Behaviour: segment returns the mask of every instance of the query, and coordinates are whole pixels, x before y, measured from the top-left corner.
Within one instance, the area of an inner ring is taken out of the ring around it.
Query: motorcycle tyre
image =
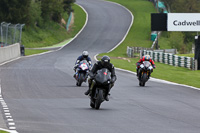
[[[148,74],[144,73],[141,78],[141,81],[139,81],[139,85],[144,87],[147,80],[145,79],[147,79],[147,75]]]
[[[96,97],[95,104],[95,109],[97,109],[97,111],[100,107],[101,103],[102,103],[104,98],[103,97],[103,90],[98,90],[97,99]]]
[[[77,85],[76,83],[77,86],[81,86],[81,85],[84,80],[84,76],[85,78],[84,73],[80,73],[79,78],[77,81]]]
[[[94,99],[92,102],[92,98],[90,101],[90,104],[91,108],[95,108],[95,106],[94,101],[93,103]]]

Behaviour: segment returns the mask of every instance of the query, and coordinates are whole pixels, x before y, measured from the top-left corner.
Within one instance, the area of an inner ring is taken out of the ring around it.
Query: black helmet
[[[101,64],[105,67],[107,67],[110,63],[110,57],[108,56],[103,56],[101,59]]]
[[[83,51],[82,56],[85,58],[87,58],[89,54],[88,51]]]

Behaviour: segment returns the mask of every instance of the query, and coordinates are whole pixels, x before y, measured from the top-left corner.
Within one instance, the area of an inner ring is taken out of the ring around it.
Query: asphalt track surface
[[[4,65],[0,67],[1,69],[0,74],[2,94],[4,99],[7,104],[15,122],[17,131],[20,133],[90,133],[94,132],[99,133],[105,132],[106,133],[200,133],[200,91],[192,88],[177,85],[167,84],[160,81],[158,82],[151,79],[148,81],[145,87],[139,87],[138,82],[134,74],[127,72],[116,70],[117,78],[116,84],[111,91],[110,101],[102,103],[100,110],[91,109],[89,105],[89,98],[83,94],[87,89],[87,84],[83,83],[82,87],[77,87],[73,78],[73,67],[77,56],[81,54],[83,50],[88,50],[91,57],[99,53],[106,52],[116,46],[124,37],[131,23],[132,18],[129,12],[124,8],[116,4],[108,2],[96,0],[77,0],[77,4],[81,5],[88,13],[88,21],[83,31],[69,44],[60,50],[42,55],[22,58]]]

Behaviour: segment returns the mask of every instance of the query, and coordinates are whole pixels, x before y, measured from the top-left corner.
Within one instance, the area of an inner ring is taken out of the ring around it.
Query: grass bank
[[[65,27],[61,26],[61,24],[58,24],[53,22],[49,22],[45,27],[46,28],[40,28],[36,27],[34,28],[26,27],[23,32],[22,35],[22,43],[25,47],[26,48],[31,48],[46,47],[54,45],[74,37],[81,29],[85,23],[86,17],[86,15],[82,8],[75,4],[71,7],[74,9],[74,24],[73,24],[68,32],[66,31]],[[25,55],[29,55],[35,53],[40,53],[45,51],[39,50],[25,50]],[[67,19],[64,20],[67,21]]]
[[[151,24],[150,22],[151,18],[151,14],[149,13],[155,13],[156,11],[152,3],[147,0],[108,0],[110,1],[118,3],[124,6],[130,10],[134,16],[134,19],[133,24],[129,32],[129,33],[123,43],[112,52],[111,51],[110,55],[115,56],[119,55],[121,56],[125,56],[127,46],[132,46],[137,47],[135,46],[142,47],[151,47],[152,43],[154,43],[150,40],[151,28]]]
[[[109,53],[103,53],[98,55],[100,56],[107,55],[111,57],[111,61],[115,66],[116,67],[128,70],[135,72],[136,70],[136,62],[140,59],[138,58],[127,58],[126,51],[127,46],[129,46],[150,47],[152,43],[150,40],[150,15],[151,13],[155,13],[156,11],[152,3],[146,0],[122,0],[124,1],[118,0],[108,0],[110,1],[118,3],[124,6],[130,10],[134,16],[134,21],[129,33],[124,41],[121,45],[111,52]],[[192,71],[186,68],[176,67],[165,64],[159,63],[160,62],[155,62],[157,67],[152,74],[152,77],[169,81],[182,84],[188,85],[200,88],[200,81],[199,83],[200,75],[200,71]],[[125,57],[131,61],[129,63],[128,60],[120,59],[116,59],[116,57]],[[162,47],[165,48],[169,48],[167,39],[166,41],[166,45]],[[163,43],[166,40],[162,40]]]
[[[154,69],[154,71],[151,76],[155,78],[161,79],[177,83],[192,86],[199,88],[200,88],[200,81],[199,83],[200,75],[200,71],[192,71],[186,68],[178,67],[176,67],[169,65],[157,62],[156,63],[156,69]],[[136,72],[136,62],[140,59],[138,58],[120,58],[116,59],[116,57],[111,57],[111,64],[112,62],[115,66],[115,67],[124,69],[129,70],[135,72]],[[101,54],[98,56],[102,56],[105,54]]]
[[[8,133],[8,132],[0,130],[0,133]]]

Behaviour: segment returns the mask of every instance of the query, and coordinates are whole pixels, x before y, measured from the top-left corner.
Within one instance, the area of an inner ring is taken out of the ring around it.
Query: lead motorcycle
[[[76,85],[78,86],[81,86],[82,83],[87,81],[88,74],[90,70],[89,64],[86,60],[82,60],[79,64],[76,72],[76,78],[75,76],[76,81]]]
[[[94,80],[91,82],[93,82],[91,86],[93,89],[91,93],[92,93],[90,98],[90,105],[92,108],[99,109],[102,102],[105,101],[105,98],[107,94],[108,89],[110,89],[111,84],[110,80],[111,82],[111,73],[107,68],[103,68],[99,70],[98,70],[96,75],[94,76]]]
[[[145,84],[148,80],[150,77],[151,72],[153,71],[153,67],[152,67],[150,62],[149,61],[145,61],[141,64],[140,65],[139,74],[140,72],[139,76],[138,81],[139,79],[139,85],[141,86],[145,86]]]

